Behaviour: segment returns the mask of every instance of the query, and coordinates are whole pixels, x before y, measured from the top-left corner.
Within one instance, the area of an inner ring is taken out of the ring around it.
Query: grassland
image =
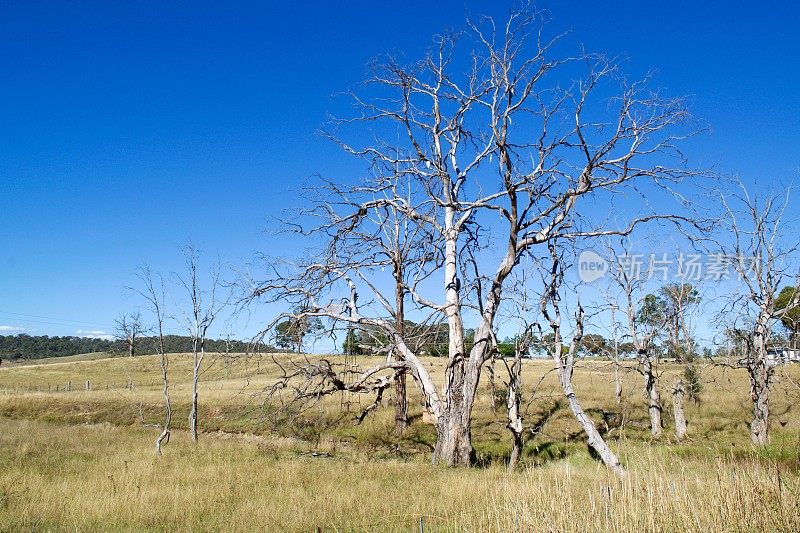
[[[483,390],[476,411],[474,437],[480,468],[452,471],[428,464],[434,429],[421,421],[420,398],[411,397],[413,427],[401,440],[393,436],[391,408],[381,409],[357,427],[352,422],[358,399],[331,397],[304,410],[279,410],[264,402],[262,390],[274,380],[277,370],[269,358],[210,359],[201,388],[201,440],[194,446],[183,429],[187,426],[190,365],[187,356],[177,355],[171,361],[176,430],[161,459],[153,455],[155,431],[146,425],[158,420],[160,394],[154,357],[79,360],[0,368],[0,530],[125,530],[418,531],[421,518],[426,531],[775,531],[800,529],[800,417],[797,412],[799,368],[787,367],[779,372],[772,399],[772,442],[764,449],[751,447],[747,434],[749,402],[746,374],[711,366],[702,368],[702,402],[687,407],[690,439],[677,444],[668,426],[662,438],[649,437],[639,375],[630,367],[624,371],[624,396],[619,406],[613,399],[612,369],[606,362],[588,362],[575,372],[576,390],[632,474],[624,482],[613,478],[589,455],[577,425],[559,395],[555,378],[544,361],[530,361],[525,368],[527,419],[541,428],[526,446],[521,470],[510,474],[503,465],[510,448],[502,410],[494,411],[488,389]],[[662,365],[662,395],[681,369],[675,365]],[[343,399],[354,401],[348,413],[341,410]],[[444,360],[430,362],[441,376]]]

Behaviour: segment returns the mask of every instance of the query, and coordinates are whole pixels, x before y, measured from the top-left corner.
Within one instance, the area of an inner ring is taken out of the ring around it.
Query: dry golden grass
[[[746,432],[749,409],[747,375],[714,367],[703,368],[703,402],[688,406],[690,440],[675,443],[667,410],[665,436],[653,441],[648,435],[639,374],[626,370],[623,403],[614,402],[610,367],[604,362],[587,362],[575,375],[577,393],[608,436],[630,470],[630,479],[620,482],[589,456],[578,427],[561,401],[547,361],[530,361],[525,371],[529,421],[543,420],[542,431],[527,444],[521,471],[509,475],[503,465],[509,449],[502,410],[493,413],[488,391],[484,388],[476,411],[474,437],[482,468],[450,471],[427,464],[434,429],[420,422],[419,397],[412,398],[414,425],[403,440],[392,436],[392,409],[382,409],[360,426],[352,425],[352,415],[340,415],[340,398],[331,398],[302,412],[279,412],[264,406],[258,392],[273,380],[277,369],[267,360],[239,360],[226,371],[219,360],[205,373],[201,395],[201,441],[193,446],[184,432],[176,430],[161,460],[153,456],[154,430],[141,426],[139,406],[147,422],[157,421],[160,411],[155,357],[137,357],[0,368],[0,530],[202,530],[337,531],[418,531],[421,516],[427,531],[712,531],[800,530],[799,419],[796,410],[798,368],[782,368],[773,395],[772,444],[761,450],[751,446]],[[189,363],[187,356],[173,356],[171,369],[177,428],[186,427]],[[681,368],[662,364],[662,393],[668,401],[667,388]],[[94,390],[62,392],[62,383],[83,384],[88,378]],[[130,378],[137,384],[132,391],[124,387]],[[433,361],[440,372],[444,361]]]

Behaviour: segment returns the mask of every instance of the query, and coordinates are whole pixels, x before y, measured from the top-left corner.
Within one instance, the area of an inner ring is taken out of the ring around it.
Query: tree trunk
[[[769,393],[769,371],[766,360],[755,363],[749,370],[751,383],[751,394],[753,405],[753,414],[750,426],[750,435],[753,443],[757,445],[764,445],[768,443]]]
[[[406,384],[406,375],[404,370],[400,370],[396,374],[394,382],[395,396],[395,434],[401,436],[409,426],[408,413],[408,408]],[[395,287],[396,313],[395,317],[397,333],[402,338],[404,334],[404,293],[402,262],[398,256],[395,260],[394,270],[395,272]],[[395,350],[396,356],[400,361],[402,357],[399,350]]]
[[[450,380],[451,386],[447,391],[447,402],[443,411],[437,422],[437,440],[433,455],[433,463],[449,466],[469,466],[474,462],[475,456],[471,441],[471,415],[474,404],[482,364],[475,364],[472,359],[466,362],[459,358],[446,372],[446,379]]]
[[[615,401],[617,405],[621,405],[622,391],[622,386],[621,379],[619,371],[620,364],[619,363],[619,356],[617,355],[614,360],[614,372],[615,394]]]
[[[564,393],[568,400],[571,409],[574,415],[587,435],[588,439],[588,444],[598,455],[606,466],[615,474],[620,477],[627,477],[627,472],[611,449],[605,441],[590,418],[585,413],[581,406],[573,389],[571,381],[571,372],[562,367],[557,369]]]
[[[191,404],[191,409],[189,418],[191,438],[193,442],[197,442],[198,437],[197,434],[198,404],[198,375],[195,370],[193,377],[191,395],[192,395]]]
[[[684,404],[685,386],[683,380],[678,379],[673,386],[673,410],[674,416],[676,437],[680,441],[685,438],[687,431],[687,423],[685,418],[683,402]]]
[[[437,440],[434,450],[432,462],[450,467],[461,466],[470,466],[474,459],[474,453],[471,443],[471,417],[463,415],[464,409],[448,409],[437,424]]]
[[[451,207],[446,207],[445,274],[446,311],[449,337],[448,354],[448,365],[445,371],[444,400],[444,409],[437,422],[437,440],[433,455],[433,463],[449,466],[469,466],[475,456],[471,444],[471,412],[481,366],[475,367],[466,359],[463,322],[461,314],[460,289],[457,266],[457,234],[453,227],[454,212]]]
[[[495,378],[496,353],[492,353],[489,365],[487,367],[489,374],[489,386],[491,401],[491,407],[493,412],[496,412],[497,406],[497,390]]]
[[[408,408],[406,386],[406,375],[404,371],[399,371],[395,377],[394,385],[395,387],[395,432],[398,436],[402,435],[409,425],[407,410]]]
[[[509,471],[513,471],[516,470],[519,460],[521,456],[523,445],[522,434],[520,433],[513,432],[513,440],[512,449],[509,461],[508,468]]]
[[[764,445],[768,443],[769,396],[772,370],[767,355],[767,346],[769,331],[768,325],[771,314],[762,309],[756,322],[753,339],[752,352],[748,357],[748,370],[751,386],[751,396],[753,404],[753,414],[750,426],[750,434],[752,442],[757,445]]]
[[[510,368],[510,372],[507,395],[507,416],[508,420],[507,427],[512,434],[513,442],[511,454],[508,466],[509,471],[515,470],[520,458],[523,446],[523,424],[522,415],[520,409],[522,381],[521,371],[522,371],[521,351],[518,349],[513,363]]]
[[[643,361],[645,384],[645,394],[648,404],[648,409],[650,420],[651,430],[652,436],[660,436],[662,429],[662,411],[663,409],[660,396],[657,385],[657,377],[654,371],[652,360],[649,355],[645,355]]]
[[[162,454],[162,446],[168,443],[171,431],[171,425],[172,409],[169,391],[168,368],[168,359],[163,347],[163,340],[160,340],[160,356],[162,376],[164,405],[165,412],[164,415],[164,421],[159,436],[157,437],[155,445],[156,455],[160,457]]]

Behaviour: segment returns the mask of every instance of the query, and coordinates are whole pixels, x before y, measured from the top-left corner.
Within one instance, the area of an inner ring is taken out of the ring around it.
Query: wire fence
[[[126,380],[128,381],[110,381],[100,382],[89,380],[82,380],[78,381],[68,380],[64,382],[55,383],[49,382],[45,384],[32,382],[0,383],[0,390],[9,393],[59,393],[100,391],[121,390],[132,390],[159,387],[162,385],[162,381],[158,380],[146,381]]]

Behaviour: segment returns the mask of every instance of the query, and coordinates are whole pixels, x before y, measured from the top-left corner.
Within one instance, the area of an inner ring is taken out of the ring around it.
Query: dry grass
[[[384,408],[358,427],[339,412],[339,398],[331,398],[302,413],[279,413],[263,406],[258,392],[274,378],[276,370],[268,361],[240,360],[226,371],[218,360],[205,375],[200,423],[206,432],[194,447],[184,433],[177,430],[160,461],[153,456],[154,431],[140,425],[139,405],[148,422],[159,416],[155,358],[140,357],[0,368],[0,530],[185,530],[354,531],[418,531],[421,516],[427,531],[709,531],[791,531],[800,528],[800,481],[798,456],[800,419],[795,412],[798,368],[783,369],[773,395],[772,443],[761,451],[749,445],[746,429],[749,411],[746,375],[711,367],[703,369],[703,402],[688,407],[691,439],[675,444],[668,427],[659,441],[649,439],[640,391],[640,377],[634,371],[625,372],[625,397],[618,407],[612,398],[611,368],[602,362],[586,363],[576,374],[576,389],[601,426],[606,414],[608,436],[632,473],[628,481],[615,480],[589,456],[578,427],[560,401],[555,380],[546,362],[527,363],[528,420],[543,420],[541,433],[527,444],[522,471],[509,475],[502,466],[510,446],[500,412],[494,413],[485,389],[476,411],[475,440],[483,468],[450,471],[427,464],[434,431],[419,421],[419,400],[413,401],[414,428],[401,440],[392,435],[392,410]],[[188,358],[175,355],[172,366],[177,427],[186,426]],[[82,383],[89,378],[95,390],[61,392],[62,382]],[[680,368],[664,365],[663,394]],[[122,387],[130,379],[139,384],[132,391]],[[25,390],[38,383],[39,392]]]

